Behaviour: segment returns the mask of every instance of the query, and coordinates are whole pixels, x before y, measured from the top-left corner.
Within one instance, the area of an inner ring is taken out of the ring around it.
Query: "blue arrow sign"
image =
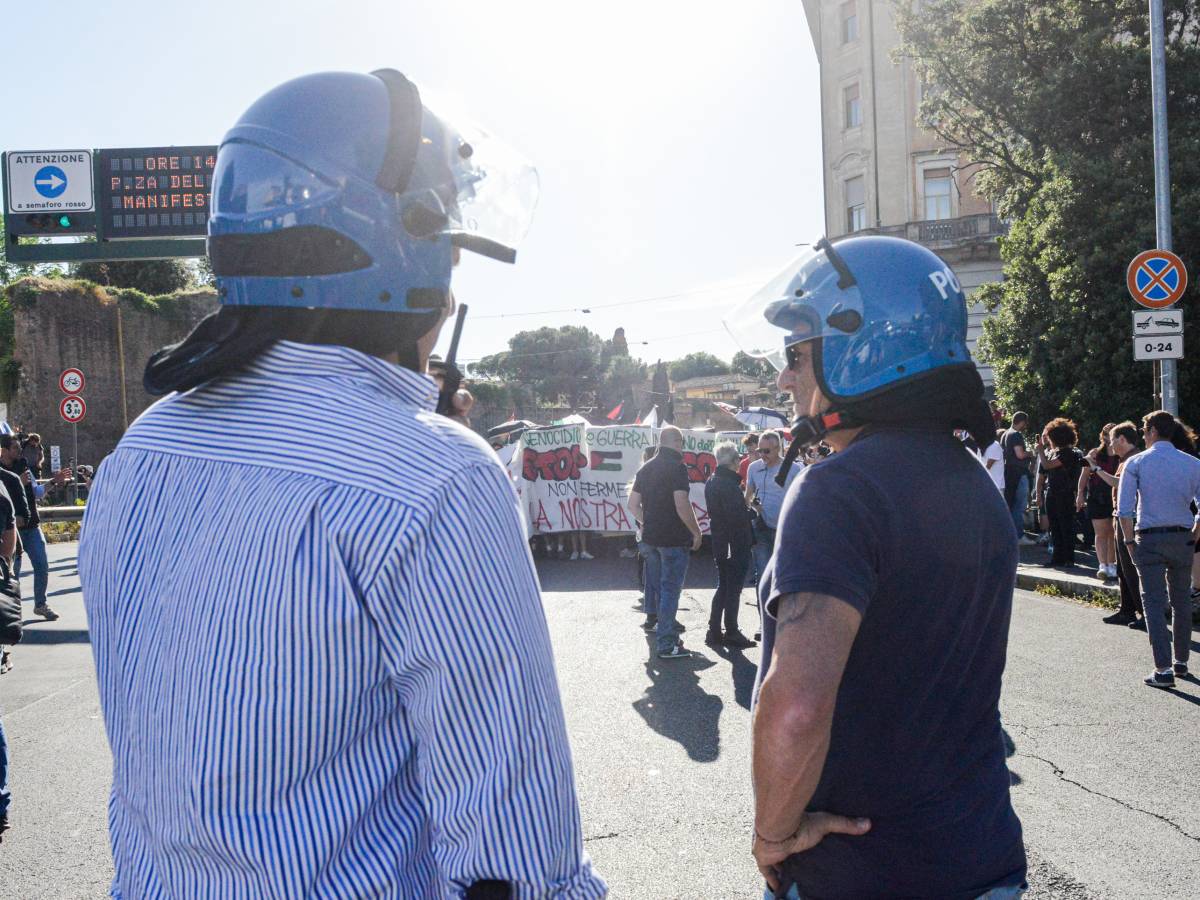
[[[51,165],[47,165],[38,170],[34,179],[34,186],[38,193],[44,197],[51,199],[56,198],[65,192],[68,184],[67,176],[61,168]]]

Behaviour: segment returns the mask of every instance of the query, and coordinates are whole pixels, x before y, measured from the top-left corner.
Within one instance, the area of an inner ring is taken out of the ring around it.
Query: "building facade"
[[[831,238],[859,232],[895,235],[918,241],[941,255],[955,271],[969,297],[979,285],[1002,279],[1002,266],[996,239],[1006,229],[989,202],[972,191],[977,169],[958,154],[940,149],[937,137],[917,126],[918,107],[925,89],[907,61],[893,62],[892,53],[900,41],[895,25],[892,0],[802,0],[819,62],[826,232]],[[968,344],[978,363],[976,345],[986,313],[979,304],[969,304]],[[992,385],[991,369],[979,365],[985,384]]]

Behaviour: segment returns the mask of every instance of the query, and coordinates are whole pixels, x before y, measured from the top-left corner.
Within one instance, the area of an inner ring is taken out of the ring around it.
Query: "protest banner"
[[[629,491],[642,461],[645,448],[657,446],[659,428],[643,426],[593,426],[582,423],[526,430],[508,466],[519,495],[529,535],[577,531],[623,534],[633,534],[637,528],[628,510]],[[716,469],[714,433],[684,431],[684,462],[688,469],[690,498],[701,530],[708,533],[708,517],[704,500],[704,484]]]

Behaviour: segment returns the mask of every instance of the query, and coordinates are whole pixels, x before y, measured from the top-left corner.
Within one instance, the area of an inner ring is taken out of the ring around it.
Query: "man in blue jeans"
[[[676,633],[676,612],[688,565],[690,553],[700,547],[702,535],[690,501],[688,472],[682,458],[683,434],[677,427],[668,426],[661,429],[658,453],[638,471],[630,494],[629,508],[635,520],[642,523],[642,536],[646,560],[646,621],[643,627],[655,630],[657,655],[663,660],[690,657]]]
[[[1004,495],[1011,514],[1019,543],[1023,545],[1031,545],[1036,542],[1025,536],[1024,523],[1024,515],[1028,506],[1031,487],[1029,468],[1030,455],[1022,431],[1028,427],[1028,417],[1026,413],[1018,411],[1013,415],[1011,427],[1002,434],[1000,440],[1004,463],[1005,490]]]

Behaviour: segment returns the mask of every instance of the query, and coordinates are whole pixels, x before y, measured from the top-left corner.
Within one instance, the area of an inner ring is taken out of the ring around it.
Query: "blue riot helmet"
[[[780,372],[788,366],[788,348],[804,342],[813,342],[813,366],[821,391],[838,407],[868,399],[948,365],[973,368],[966,340],[967,325],[966,300],[956,276],[945,262],[920,244],[892,237],[866,236],[848,238],[832,243],[824,239],[808,249],[725,320],[727,328],[747,354],[766,359]]]
[[[415,85],[393,69],[368,74],[331,72],[304,76],[279,85],[254,103],[222,140],[214,173],[207,245],[221,305],[182,342],[159,351],[148,362],[142,384],[151,395],[186,390],[244,366],[277,340],[352,345],[380,356],[395,352],[402,366],[418,369],[417,342],[437,324],[450,304],[450,278],[454,255],[461,248],[511,263],[528,228],[539,189],[536,169],[496,138],[429,107]],[[465,309],[461,304],[453,341],[444,363],[441,407],[446,407],[460,377],[453,359]]]
[[[956,276],[943,260],[919,244],[892,237],[864,236],[816,243],[725,319],[727,328],[747,354],[768,360],[781,373],[794,361],[794,348],[807,341],[813,345],[812,364],[817,384],[832,406],[820,415],[801,417],[792,427],[793,440],[777,480],[782,485],[799,451],[834,430],[872,424],[921,424],[967,428],[982,449],[994,440],[991,417],[983,397],[983,385],[966,346],[967,318],[965,297]]]
[[[454,123],[424,105],[417,87],[394,69],[369,74],[330,72],[298,77],[275,88],[254,103],[223,138],[214,175],[207,243],[221,304],[229,306],[322,308],[410,313],[442,308],[446,304],[454,246],[511,263],[528,227],[539,188],[535,169],[484,130]]]

